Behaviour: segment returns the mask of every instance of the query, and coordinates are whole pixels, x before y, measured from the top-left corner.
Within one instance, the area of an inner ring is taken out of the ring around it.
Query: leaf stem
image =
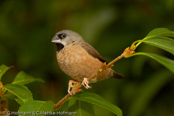
[[[134,42],[133,42],[131,46],[132,49],[133,46],[137,46],[136,47],[134,50],[142,43],[142,40],[138,40]]]

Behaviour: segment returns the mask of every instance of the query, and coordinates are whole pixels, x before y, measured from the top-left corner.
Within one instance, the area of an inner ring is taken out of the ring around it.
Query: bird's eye
[[[61,34],[60,34],[57,36],[61,39],[62,39],[66,38],[67,34],[63,33]]]

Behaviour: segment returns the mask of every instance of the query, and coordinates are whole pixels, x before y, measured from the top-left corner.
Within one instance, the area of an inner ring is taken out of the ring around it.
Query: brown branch
[[[63,103],[70,97],[72,96],[69,94],[67,94],[67,95],[63,97],[60,101],[53,105],[55,106],[54,111],[55,111],[62,106]],[[82,91],[83,90],[79,89],[75,91],[76,92],[72,94],[75,94]]]
[[[134,51],[136,47],[135,45],[131,48],[129,47],[125,49],[123,53],[119,56],[106,65],[106,63],[104,63],[98,71],[98,72],[95,73],[95,74],[88,78],[88,82],[89,81],[98,75],[106,69],[111,67],[114,65],[112,64],[119,60],[125,57],[134,53],[136,51]],[[60,108],[65,101],[70,97],[72,96],[68,93],[65,97],[64,97],[58,102],[54,105],[55,107],[54,111],[55,109],[55,111]],[[71,94],[74,95],[77,93],[82,91],[80,88],[83,86],[82,83],[78,83],[71,91]]]

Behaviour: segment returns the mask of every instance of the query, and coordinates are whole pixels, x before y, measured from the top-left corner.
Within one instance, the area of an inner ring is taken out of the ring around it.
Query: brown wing
[[[88,53],[94,57],[99,59],[100,61],[104,63],[105,61],[107,64],[107,61],[95,50],[96,49],[92,47],[89,43],[85,42],[84,41],[81,45]],[[124,76],[120,74],[115,72],[115,71],[111,69],[112,74],[113,72],[112,76],[118,79],[124,78]]]
[[[107,61],[95,50],[96,49],[92,47],[89,43],[85,42],[84,41],[81,45],[88,53],[94,57],[99,59],[100,61],[104,63],[105,61],[107,64]]]

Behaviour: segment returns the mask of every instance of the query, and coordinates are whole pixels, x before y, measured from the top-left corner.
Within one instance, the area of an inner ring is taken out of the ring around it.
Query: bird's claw
[[[69,84],[68,88],[68,92],[70,95],[74,95],[77,91],[78,92],[83,91],[80,89],[76,91],[76,92],[72,91],[74,87],[73,83],[74,84],[76,84],[80,83],[74,80],[69,80],[69,82],[68,86]],[[87,81],[88,78],[84,78],[81,84],[87,89],[88,89],[92,87],[88,85],[89,83],[88,79]]]
[[[87,89],[91,88],[92,87],[88,85],[89,83],[89,81],[87,79],[89,78],[84,78],[82,82],[82,85]]]
[[[71,96],[72,95],[71,91],[71,87],[72,88],[75,86],[73,85],[74,83],[77,84],[78,82],[73,80],[69,80],[69,82],[68,86],[69,84],[68,88],[68,92]]]

